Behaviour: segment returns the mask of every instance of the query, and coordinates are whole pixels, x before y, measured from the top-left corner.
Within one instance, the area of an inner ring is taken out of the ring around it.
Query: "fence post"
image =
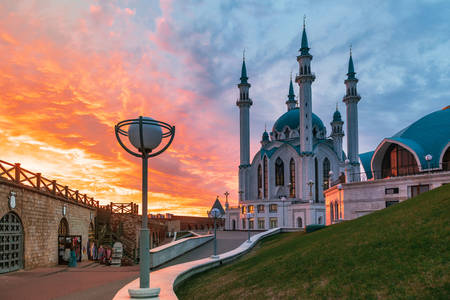
[[[87,196],[88,195],[84,194],[84,203],[87,204]]]
[[[41,173],[36,173],[36,187],[39,191],[40,190],[41,182]]]
[[[52,180],[52,193],[55,194],[56,194],[56,180]]]
[[[20,165],[21,165],[20,163],[16,163],[15,166],[15,181],[18,183],[20,183],[20,172],[21,168]]]
[[[65,194],[65,198],[68,198],[68,188],[67,184],[64,188]]]

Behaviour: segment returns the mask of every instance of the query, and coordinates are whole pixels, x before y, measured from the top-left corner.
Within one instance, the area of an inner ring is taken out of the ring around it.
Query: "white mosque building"
[[[270,133],[266,131],[262,134],[261,147],[250,163],[250,108],[253,103],[249,95],[251,85],[248,81],[245,60],[243,61],[240,81],[238,85],[240,96],[236,103],[240,111],[240,154],[239,177],[239,206],[231,208],[226,202],[226,229],[231,230],[253,229],[262,230],[278,227],[302,228],[310,224],[325,224],[326,217],[323,191],[331,187],[331,182],[335,181],[346,172],[359,172],[360,168],[358,153],[358,112],[357,107],[360,97],[357,92],[357,85],[351,53],[349,61],[344,100],[347,111],[346,117],[347,155],[342,150],[344,132],[340,111],[336,110],[331,120],[332,134],[327,136],[326,128],[320,118],[312,112],[312,85],[316,76],[311,70],[311,62],[313,57],[310,53],[305,28],[303,26],[300,54],[297,58],[299,70],[295,80],[299,87],[299,104],[295,99],[293,84],[291,79],[288,98],[286,102],[287,111],[276,120]]]

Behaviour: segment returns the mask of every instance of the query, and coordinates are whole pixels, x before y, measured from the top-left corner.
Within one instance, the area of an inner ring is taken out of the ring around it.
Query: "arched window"
[[[315,182],[314,186],[315,190],[315,201],[313,202],[319,202],[319,190],[318,185],[319,181],[318,168],[318,161],[316,157],[314,161],[315,171]]]
[[[382,178],[400,176],[418,174],[418,166],[414,157],[408,150],[399,145],[395,144],[391,144],[388,148],[383,158],[382,163]]]
[[[315,127],[314,126],[313,130],[312,134],[313,132],[313,137],[317,138],[317,128]]]
[[[442,169],[447,171],[450,170],[450,147],[448,147],[443,157],[442,164]]]
[[[302,228],[303,226],[302,218],[300,217],[298,217],[297,220],[297,226],[298,228]]]
[[[58,231],[58,235],[63,236],[69,235],[69,226],[67,221],[66,218],[62,218],[59,224]]]
[[[318,219],[318,224],[322,224],[322,218],[320,215]]]
[[[290,131],[289,128],[286,128],[284,133],[285,135],[286,140],[288,138],[289,138]]]
[[[260,163],[258,166],[258,174],[257,181],[258,179],[257,185],[257,189],[258,199],[261,199],[262,197],[262,168]]]
[[[334,213],[335,219],[338,219],[339,217],[338,204],[339,203],[335,202],[335,212]]]
[[[329,178],[330,166],[330,162],[328,158],[325,158],[323,161],[323,190],[325,190],[329,188],[330,186]]]
[[[264,191],[264,198],[267,198],[268,196],[268,167],[267,156],[265,156],[264,159]]]
[[[330,217],[330,222],[333,222],[334,220],[334,209],[333,204],[331,201],[329,205]]]
[[[284,184],[284,165],[282,160],[278,157],[276,160],[275,165],[275,185],[278,186],[283,186]]]
[[[289,185],[290,198],[295,198],[296,191],[295,190],[295,162],[293,158],[291,158],[290,163],[290,187]]]

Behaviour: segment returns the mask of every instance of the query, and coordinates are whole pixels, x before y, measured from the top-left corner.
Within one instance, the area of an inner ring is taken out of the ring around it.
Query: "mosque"
[[[321,119],[312,112],[312,98],[311,87],[316,75],[311,71],[312,56],[309,51],[306,31],[303,25],[300,53],[297,57],[299,71],[294,81],[299,85],[299,104],[296,100],[291,77],[286,105],[287,111],[276,120],[270,133],[266,131],[262,134],[261,147],[250,163],[250,108],[253,103],[249,95],[250,88],[244,59],[242,65],[241,77],[238,85],[240,96],[237,102],[240,116],[239,206],[231,207],[225,202],[225,230],[264,230],[277,227],[302,228],[311,224],[332,224],[345,220],[352,219],[407,199],[421,192],[450,182],[449,160],[450,132],[450,108],[428,115],[390,138],[384,139],[375,151],[359,154],[358,147],[358,102],[362,99],[357,91],[357,80],[351,52],[349,60],[343,100],[346,106],[346,127],[347,155],[343,151],[344,123],[337,108],[330,120],[332,131],[329,136]]]

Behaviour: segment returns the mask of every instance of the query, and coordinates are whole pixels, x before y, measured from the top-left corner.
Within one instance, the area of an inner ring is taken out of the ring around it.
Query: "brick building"
[[[66,239],[75,239],[80,261],[86,259],[82,248],[94,229],[94,219],[98,202],[67,187],[58,184],[54,181],[44,178],[38,173],[33,173],[21,168],[19,163],[14,165],[0,160],[0,274],[24,268],[26,269],[57,265],[65,251],[64,247],[69,246]]]

